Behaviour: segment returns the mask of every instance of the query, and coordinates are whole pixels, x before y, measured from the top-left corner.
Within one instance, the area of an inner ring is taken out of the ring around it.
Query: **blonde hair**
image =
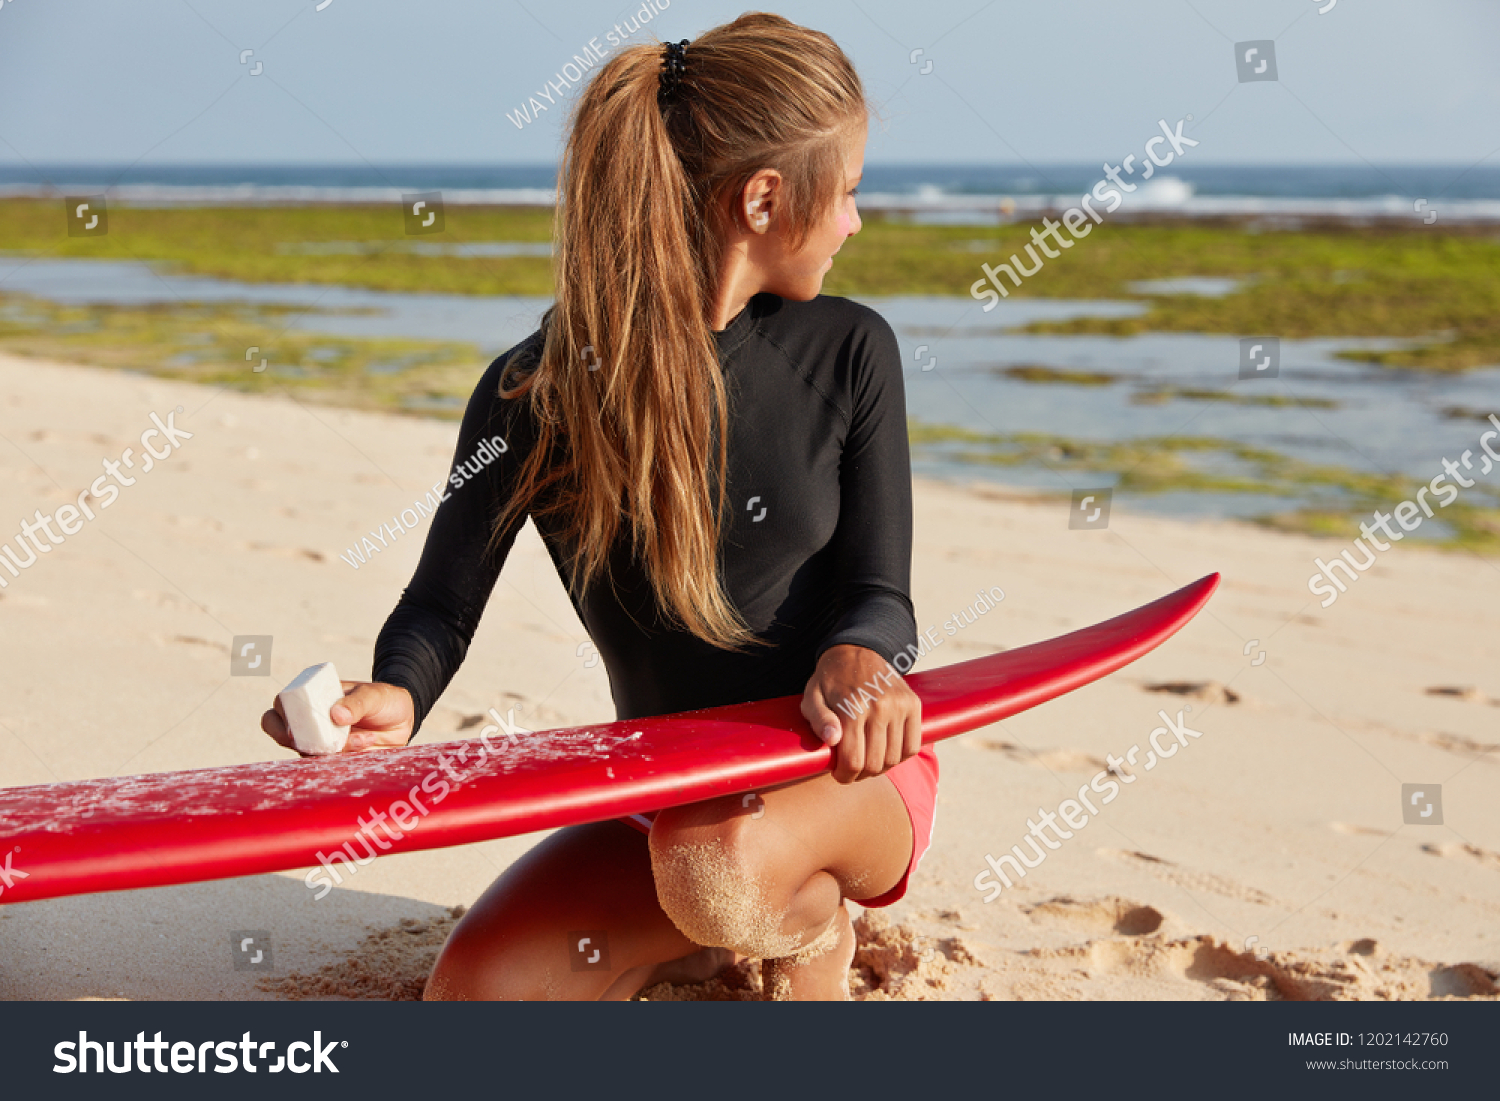
[[[843,179],[842,137],[871,110],[850,60],[829,37],[774,15],[752,13],[707,32],[689,44],[680,89],[659,107],[660,44],[628,47],[599,68],[575,106],[560,171],[555,233],[556,301],[543,320],[543,347],[534,364],[510,363],[502,373],[501,397],[529,395],[539,435],[497,524],[496,536],[523,510],[564,516],[573,554],[570,583],[578,592],[606,567],[608,552],[624,522],[667,621],[724,650],[756,641],[722,588],[717,551],[724,509],[728,428],[726,395],[712,325],[728,210],[755,172],[774,167],[782,177],[778,225],[795,251],[838,199]]]

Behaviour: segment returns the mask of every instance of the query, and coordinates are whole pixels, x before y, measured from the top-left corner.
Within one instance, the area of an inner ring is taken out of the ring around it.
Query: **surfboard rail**
[[[489,840],[749,792],[816,775],[830,768],[832,752],[812,734],[800,712],[800,696],[785,697],[671,715],[501,737],[494,736],[342,755],[0,789],[0,904],[310,868],[343,857],[346,841],[360,854],[416,851]],[[999,721],[1105,676],[1162,644],[1197,614],[1220,583],[1216,572],[1131,612],[1056,638],[905,677],[923,701],[923,742],[930,743]]]

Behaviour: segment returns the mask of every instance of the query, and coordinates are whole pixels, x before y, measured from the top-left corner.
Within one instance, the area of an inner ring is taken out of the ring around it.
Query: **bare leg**
[[[425,996],[430,999],[561,1000],[626,999],[653,982],[706,980],[741,955],[779,961],[766,976],[768,989],[799,1000],[847,998],[847,967],[855,948],[843,898],[872,898],[893,886],[905,872],[913,844],[909,819],[898,793],[886,776],[842,786],[826,775],[748,797],[727,797],[661,813],[649,839],[616,821],[561,830],[537,846],[497,879],[456,927],[433,969]]]
[[[827,775],[760,794],[758,799],[731,797],[661,812],[650,835],[652,864],[661,908],[693,943],[728,947],[746,956],[778,961],[764,973],[770,995],[809,1000],[839,1000],[847,997],[847,967],[854,953],[854,938],[842,900],[875,897],[897,884],[909,863],[913,840],[909,817],[894,785],[884,776],[843,786]]]
[[[768,998],[774,1000],[849,1000],[848,971],[858,945],[846,906],[840,905],[827,929],[804,948],[791,956],[762,961],[763,987]]]
[[[428,1000],[567,1000],[626,999],[651,982],[704,980],[733,961],[731,952],[708,952],[684,938],[657,904],[645,835],[615,821],[561,830],[532,849],[497,879],[461,920],[441,952],[424,994]],[[591,940],[581,952],[576,942],[586,936]]]

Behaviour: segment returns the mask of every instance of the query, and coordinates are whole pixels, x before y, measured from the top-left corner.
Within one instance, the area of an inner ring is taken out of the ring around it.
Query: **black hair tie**
[[[671,103],[678,91],[686,69],[686,51],[690,41],[685,39],[675,43],[669,42],[664,44],[664,50],[659,78],[658,99],[659,107],[665,108]]]

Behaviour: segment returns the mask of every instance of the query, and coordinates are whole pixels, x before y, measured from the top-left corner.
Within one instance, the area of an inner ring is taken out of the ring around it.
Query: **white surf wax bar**
[[[351,727],[335,725],[330,716],[330,708],[345,696],[340,680],[332,663],[323,663],[307,668],[278,694],[296,748],[303,753],[319,755],[335,754],[343,751]]]

